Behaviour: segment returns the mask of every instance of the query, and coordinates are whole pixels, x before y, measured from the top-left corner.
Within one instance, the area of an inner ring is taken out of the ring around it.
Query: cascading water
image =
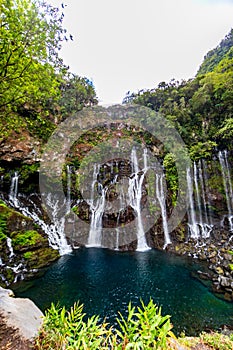
[[[9,257],[10,259],[15,255],[14,252],[12,245],[12,241],[11,238],[7,237],[6,241],[8,249],[9,249],[9,254],[10,252]]]
[[[229,223],[231,233],[233,230],[233,195],[231,179],[230,170],[228,160],[228,155],[226,150],[224,151],[219,151],[218,156],[221,167],[221,169],[223,181],[225,191],[227,207],[228,211],[228,216],[227,216]]]
[[[116,218],[116,227],[112,229],[115,233],[115,242],[113,246],[117,251],[119,248],[120,235],[118,227],[123,214],[128,205],[132,208],[136,217],[137,243],[137,250],[142,251],[148,250],[149,248],[146,242],[145,233],[143,227],[141,212],[141,204],[143,188],[143,183],[147,169],[147,153],[144,149],[143,158],[143,163],[144,167],[141,171],[139,168],[137,155],[134,147],[131,152],[131,175],[126,176],[125,172],[127,172],[125,166],[115,161],[114,163],[106,164],[100,169],[100,165],[94,165],[92,180],[90,199],[86,199],[91,213],[90,223],[90,227],[87,245],[89,247],[98,247],[102,246],[103,215],[114,212],[111,201],[105,199],[110,195],[111,197],[111,189],[114,189],[117,185],[117,199],[114,205],[117,213]]]
[[[14,175],[11,180],[11,184],[10,188],[9,197],[10,202],[14,205],[13,206],[17,208],[19,205],[17,197],[18,195],[18,181],[19,177],[17,172],[15,172]]]
[[[59,250],[60,255],[64,255],[70,253],[72,250],[71,246],[67,242],[64,231],[65,227],[65,218],[63,215],[60,219],[59,215],[59,206],[60,208],[59,200],[52,196],[52,194],[49,194],[46,199],[46,204],[50,207],[51,223],[47,223],[42,219],[41,219],[36,207],[31,206],[30,209],[24,206],[20,206],[18,209],[26,216],[30,217],[36,223],[40,226],[42,230],[46,233],[48,238],[49,244],[52,248]],[[66,205],[66,203],[63,204]]]
[[[52,196],[50,193],[45,200],[47,204],[50,208],[51,218],[51,224],[47,223],[41,218],[42,214],[36,204],[28,197],[25,201],[25,196],[18,194],[18,182],[19,176],[17,171],[12,178],[11,183],[9,197],[9,204],[14,207],[18,210],[24,215],[32,219],[35,223],[39,225],[43,231],[47,234],[49,243],[52,248],[59,250],[60,256],[71,252],[72,250],[66,239],[64,230],[65,226],[65,218],[63,215],[60,219],[58,214],[59,210],[59,200]],[[65,203],[62,204],[67,206],[67,199]],[[28,203],[28,205],[25,204]]]
[[[12,240],[9,236],[6,239],[6,244],[8,249],[7,258],[6,260],[4,256],[4,259],[0,257],[0,267],[2,267],[7,270],[10,270],[15,274],[13,283],[15,283],[20,280],[23,280],[25,272],[27,272],[23,263],[22,262],[18,263],[16,261],[16,255],[13,248],[12,244]],[[6,278],[3,274],[0,274],[0,277],[3,282],[8,286],[9,284],[8,280]]]
[[[194,207],[193,190],[193,181],[190,168],[187,168],[186,175],[187,180],[188,198],[189,205],[188,218],[188,225],[190,233],[190,237],[194,239],[198,239],[199,237],[199,228],[196,219],[196,215]]]
[[[195,195],[197,206],[198,212],[196,213],[199,218],[199,224],[202,225],[203,225],[202,211],[200,195],[199,191],[198,180],[197,166],[195,160],[194,163],[194,179],[195,191]]]
[[[209,237],[213,227],[209,222],[209,220],[207,212],[207,204],[205,198],[205,190],[204,179],[203,177],[201,164],[199,161],[198,166],[195,161],[194,164],[194,175],[195,193],[195,197],[198,209],[198,213],[199,219],[198,224],[200,236],[203,238],[207,238]],[[201,185],[201,194],[200,192],[198,183],[202,184]],[[203,215],[204,213],[205,220],[203,220]]]
[[[101,246],[102,234],[102,219],[104,211],[105,203],[106,188],[105,190],[102,185],[98,180],[98,176],[100,167],[95,164],[94,167],[92,185],[91,192],[91,196],[90,200],[87,200],[88,203],[90,207],[91,215],[90,229],[89,234],[87,247],[99,247]],[[96,191],[98,192],[99,196],[96,196]]]
[[[160,206],[161,210],[163,227],[164,235],[164,240],[165,240],[163,249],[164,247],[164,250],[167,246],[168,245],[172,243],[169,234],[167,219],[166,202],[166,200],[164,190],[164,186],[163,182],[164,178],[164,174],[160,175],[161,174],[156,174],[156,195],[158,199]]]
[[[198,166],[200,179],[201,187],[201,197],[203,201],[204,207],[203,207],[205,222],[207,224],[212,228],[213,228],[213,224],[211,214],[210,216],[211,206],[209,200],[209,191],[210,193],[207,183],[207,175],[206,170],[207,166],[205,160],[201,159],[200,161],[199,159]]]
[[[150,249],[146,241],[145,234],[142,221],[141,212],[142,187],[145,176],[147,169],[147,154],[145,149],[143,156],[144,160],[144,166],[143,170],[139,172],[138,161],[136,151],[133,147],[131,154],[131,159],[133,174],[129,180],[129,187],[128,192],[130,205],[134,210],[136,214],[137,218],[137,251],[144,251]]]
[[[207,209],[208,205],[206,199],[206,193],[205,189],[206,185],[205,183],[206,181],[203,175],[202,167],[202,163],[198,161],[198,165],[195,161],[193,167],[193,178],[189,167],[187,170],[187,177],[188,197],[189,207],[188,216],[189,220],[188,225],[190,233],[191,238],[195,239],[202,238],[208,238],[213,228],[213,226],[210,221]]]
[[[70,212],[71,208],[71,168],[68,164],[66,168],[67,170],[67,196],[66,198],[67,214]]]

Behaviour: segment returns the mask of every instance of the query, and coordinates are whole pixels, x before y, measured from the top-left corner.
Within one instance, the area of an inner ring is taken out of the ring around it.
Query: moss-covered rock
[[[35,249],[40,247],[44,244],[46,243],[46,239],[39,233],[35,230],[30,230],[26,231],[22,231],[16,232],[15,231],[10,234],[10,236],[12,240],[12,244],[14,251],[24,251],[29,249]]]
[[[1,202],[0,205],[0,255],[1,259],[0,268],[0,286],[6,287],[16,281],[19,278],[27,278],[28,276],[32,277],[40,269],[47,266],[59,257],[59,252],[49,247],[47,236],[35,225],[31,219],[6,206],[6,204]]]
[[[26,261],[27,259],[27,266],[30,270],[35,269],[40,269],[50,265],[51,263],[59,257],[58,251],[55,250],[50,247],[43,247],[41,248],[40,248],[35,251],[29,251],[23,254]],[[27,257],[24,256],[28,253]]]

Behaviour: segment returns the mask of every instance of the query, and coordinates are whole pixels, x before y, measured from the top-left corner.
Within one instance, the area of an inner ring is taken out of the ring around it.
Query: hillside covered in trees
[[[190,154],[193,159],[209,156],[215,147],[232,149],[233,123],[233,31],[232,29],[216,48],[207,53],[194,79],[179,82],[173,79],[168,83],[162,82],[155,88],[151,90],[145,90],[126,96],[123,102],[133,102],[150,108],[161,113],[173,123],[188,146],[190,150]]]

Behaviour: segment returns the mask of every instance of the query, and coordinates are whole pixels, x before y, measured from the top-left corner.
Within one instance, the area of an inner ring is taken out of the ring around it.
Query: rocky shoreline
[[[194,277],[200,279],[205,285],[209,285],[210,281],[210,290],[218,297],[233,303],[233,236],[224,230],[214,229],[209,238],[196,240],[190,239],[186,242],[178,243],[169,246],[168,250],[182,256],[190,256],[198,261],[207,262],[208,270],[199,270]]]

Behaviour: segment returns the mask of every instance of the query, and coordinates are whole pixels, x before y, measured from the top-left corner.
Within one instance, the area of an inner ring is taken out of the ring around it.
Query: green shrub
[[[87,319],[89,320],[84,321],[85,313],[83,313],[83,305],[76,304],[68,311],[64,308],[60,308],[52,304],[50,309],[46,311],[42,331],[36,343],[37,349],[49,349],[53,350],[60,349],[72,350],[77,349],[81,350],[86,349],[96,350],[103,349],[109,349],[108,344],[111,345],[111,338],[112,334],[111,329],[107,329],[107,324],[98,324],[99,319],[97,315]]]
[[[128,307],[128,317],[126,321],[120,313],[121,318],[117,320],[121,330],[117,330],[117,334],[123,342],[124,346],[123,349],[150,349],[148,348],[159,349],[166,349],[167,336],[174,336],[172,332],[171,333],[172,326],[170,322],[170,315],[162,316],[161,313],[161,308],[158,308],[153,302],[151,299],[147,306],[141,301],[142,307],[137,307],[137,311],[130,303]],[[122,349],[120,346],[119,349]]]
[[[170,322],[170,316],[161,316],[161,308],[157,308],[152,299],[147,306],[141,301],[141,307],[132,307],[131,302],[128,307],[128,316],[126,320],[120,313],[120,317],[117,321],[119,325],[119,329],[114,329],[104,322],[100,324],[98,316],[93,316],[85,320],[85,313],[83,313],[83,305],[76,304],[68,311],[63,307],[59,307],[52,304],[45,314],[42,330],[36,342],[36,349],[41,350],[45,349],[52,350],[60,349],[73,350],[97,350],[101,349],[124,350],[135,349],[139,350],[152,348],[155,349],[167,349],[167,336],[174,336],[171,330],[172,326]]]

